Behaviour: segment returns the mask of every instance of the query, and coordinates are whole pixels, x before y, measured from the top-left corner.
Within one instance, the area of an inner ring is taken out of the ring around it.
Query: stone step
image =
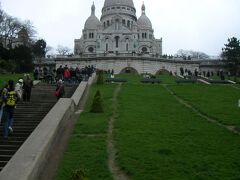
[[[24,141],[15,141],[11,139],[13,138],[9,137],[9,139],[5,142],[3,142],[5,146],[6,145],[16,145],[21,146],[22,145]],[[1,142],[0,144],[2,144]],[[0,155],[1,155],[1,154],[0,153]]]
[[[14,151],[18,150],[20,146],[18,145],[8,145],[2,144],[4,145],[0,144],[0,149],[3,150],[16,150]],[[0,160],[1,162],[1,158]]]
[[[15,139],[16,138],[23,138],[25,141],[27,138],[32,132],[17,132],[15,130],[13,134],[11,134],[11,138]]]
[[[2,167],[2,168],[1,171],[5,165],[6,165],[8,161],[4,161],[0,160],[0,167]]]
[[[11,159],[11,155],[0,155],[1,162],[2,161],[9,161]]]
[[[13,150],[0,150],[0,154],[3,155],[9,155],[13,156],[15,153],[15,151]]]

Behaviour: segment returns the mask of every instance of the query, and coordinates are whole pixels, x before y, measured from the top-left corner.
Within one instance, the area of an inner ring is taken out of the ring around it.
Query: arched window
[[[106,43],[106,53],[108,50],[108,43]]]
[[[110,26],[110,23],[108,19],[107,24],[107,26]]]
[[[146,53],[147,52],[147,48],[145,47],[143,47],[142,50],[143,53]]]
[[[104,22],[104,29],[106,26],[106,22]]]
[[[126,47],[126,51],[130,50],[129,49],[129,46],[127,42]]]
[[[116,48],[120,47],[119,46],[119,36],[116,36],[115,38],[116,44]]]
[[[90,53],[93,53],[94,49],[93,47],[89,47],[88,50]]]
[[[130,21],[128,19],[127,23],[127,27],[131,28],[130,27]]]
[[[119,30],[119,19],[116,19],[115,22],[115,29],[118,30]]]

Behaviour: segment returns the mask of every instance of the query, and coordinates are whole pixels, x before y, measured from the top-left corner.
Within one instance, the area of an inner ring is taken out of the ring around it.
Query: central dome
[[[119,5],[123,5],[128,6],[134,8],[135,8],[134,5],[133,0],[105,0],[104,7],[112,6]]]

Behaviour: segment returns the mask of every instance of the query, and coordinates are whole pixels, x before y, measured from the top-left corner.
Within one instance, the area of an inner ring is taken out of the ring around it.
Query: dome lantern
[[[101,25],[101,22],[99,20],[95,15],[95,6],[93,2],[93,5],[91,7],[91,16],[86,20],[85,24],[84,29],[88,29],[95,30],[99,28],[97,27]]]
[[[145,15],[145,12],[146,8],[143,2],[142,9],[142,15]]]
[[[142,9],[142,14],[140,18],[138,19],[137,23],[140,29],[145,29],[152,30],[152,24],[150,20],[146,15],[146,8],[143,2]]]
[[[91,15],[94,16],[95,16],[95,5],[93,1],[93,4],[91,8]]]

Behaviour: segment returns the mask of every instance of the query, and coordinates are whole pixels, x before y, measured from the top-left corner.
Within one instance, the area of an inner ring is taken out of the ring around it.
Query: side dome
[[[148,17],[146,15],[142,15],[138,20],[137,23],[140,29],[152,29],[152,24]]]
[[[86,21],[84,27],[84,29],[98,29],[98,26],[102,25],[101,24],[101,23],[97,17],[95,15],[95,5],[93,4],[91,8],[91,15]]]
[[[146,15],[145,13],[145,9],[146,9],[144,4],[143,3],[142,10],[142,14],[138,20],[137,23],[140,29],[151,29],[152,31],[152,24],[150,20]]]
[[[86,20],[85,24],[84,29],[98,29],[98,25],[99,27],[101,24],[99,20],[96,16],[91,16]]]

